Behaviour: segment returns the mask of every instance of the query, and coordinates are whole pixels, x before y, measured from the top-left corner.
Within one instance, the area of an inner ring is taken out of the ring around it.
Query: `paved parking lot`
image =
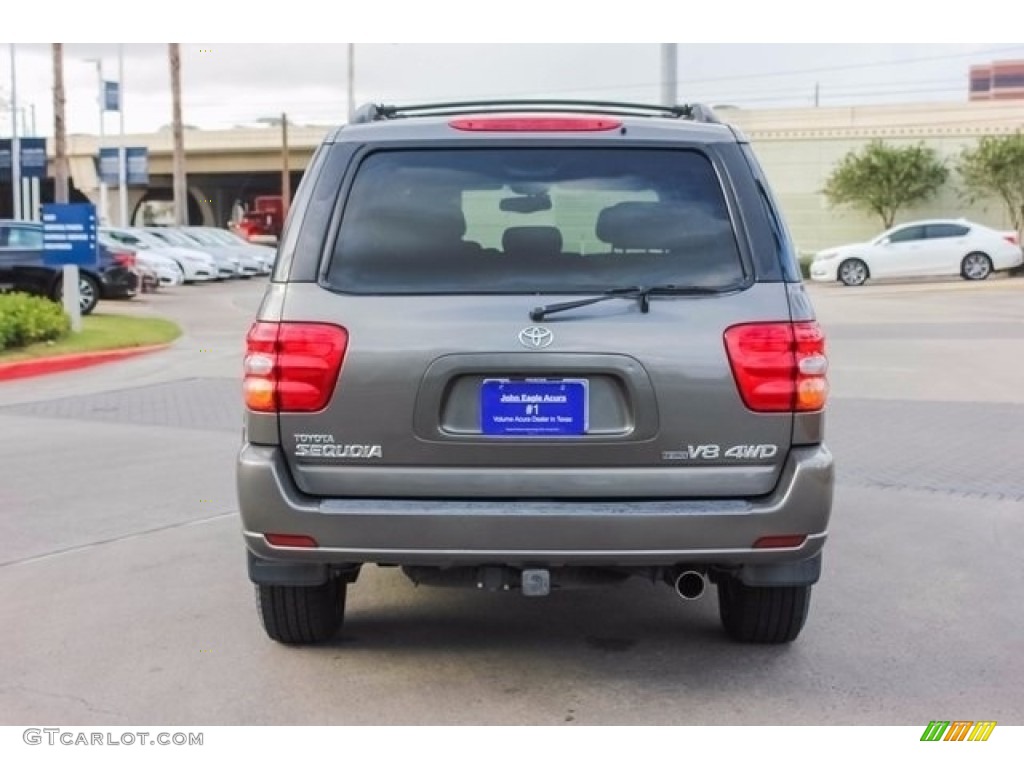
[[[684,605],[666,587],[635,582],[619,588],[557,594],[545,600],[414,587],[392,570],[368,569],[352,591],[343,635],[328,647],[295,650],[274,645],[260,630],[247,580],[234,498],[233,463],[242,424],[237,398],[242,336],[261,295],[263,281],[182,288],[115,307],[115,311],[156,312],[182,321],[187,334],[168,352],[80,372],[0,385],[0,620],[8,633],[0,668],[0,723],[124,724],[615,723],[646,724],[924,724],[933,719],[990,719],[1024,725],[1023,611],[1024,483],[1024,279],[984,283],[897,284],[856,289],[810,286],[829,339],[834,394],[827,432],[840,469],[832,534],[805,634],[789,648],[750,648],[728,643],[719,629],[714,595]]]

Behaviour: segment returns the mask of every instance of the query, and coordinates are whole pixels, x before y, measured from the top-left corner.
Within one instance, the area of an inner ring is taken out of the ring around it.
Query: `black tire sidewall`
[[[84,281],[88,283],[92,289],[93,299],[91,303],[85,308],[81,308],[81,315],[89,315],[96,307],[101,297],[101,288],[100,284],[95,278],[90,275],[80,272],[79,277],[80,284]],[[63,296],[63,278],[61,275],[55,283],[51,293],[53,300],[62,304]]]
[[[79,279],[80,282],[86,282],[91,286],[93,298],[90,304],[86,307],[81,309],[81,314],[86,315],[91,314],[99,302],[101,289],[99,283],[92,276],[85,274],[80,274]]]

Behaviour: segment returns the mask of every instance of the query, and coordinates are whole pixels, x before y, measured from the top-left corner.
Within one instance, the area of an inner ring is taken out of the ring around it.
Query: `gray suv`
[[[827,365],[823,336],[805,292],[789,234],[747,139],[703,106],[531,101],[366,107],[320,145],[295,196],[270,285],[247,338],[244,368],[245,428],[236,477],[249,567],[264,628],[277,641],[294,644],[328,641],[340,630],[348,587],[366,564],[401,568],[412,582],[546,595],[556,589],[612,584],[637,576],[669,585],[684,599],[697,599],[714,583],[726,634],[742,642],[781,643],[795,640],[806,620],[812,583],[818,581],[833,496],[833,460],[823,441]]]

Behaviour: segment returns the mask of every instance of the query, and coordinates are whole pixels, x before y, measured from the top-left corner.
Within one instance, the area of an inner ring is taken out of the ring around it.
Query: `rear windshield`
[[[632,285],[677,285],[726,288],[742,282],[743,270],[731,219],[719,179],[707,156],[691,150],[608,149],[506,149],[384,151],[371,154],[361,163],[346,203],[327,276],[330,288],[355,293],[591,292]]]

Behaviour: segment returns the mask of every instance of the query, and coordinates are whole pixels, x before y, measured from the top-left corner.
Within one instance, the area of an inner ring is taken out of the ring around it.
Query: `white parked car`
[[[99,242],[108,248],[130,251],[134,256],[141,276],[147,279],[143,273],[148,273],[162,287],[174,287],[184,283],[184,274],[180,266],[174,259],[150,250],[143,244],[130,245],[111,236],[108,231],[101,229],[99,235]],[[151,289],[156,290],[157,284]]]
[[[184,283],[184,275],[179,265],[172,259],[152,254],[144,250],[135,251],[137,263],[150,269],[157,277],[161,287],[174,287]]]
[[[276,248],[248,241],[230,230],[213,227],[195,227],[190,229],[200,230],[227,246],[230,246],[238,252],[246,255],[256,260],[261,266],[262,274],[271,274],[276,258]]]
[[[173,246],[144,230],[135,228],[103,227],[101,233],[135,250],[172,259],[180,268],[185,283],[218,279],[217,265],[213,257],[199,250]]]
[[[959,276],[969,280],[983,280],[995,271],[1012,269],[1022,264],[1024,258],[1015,233],[1001,232],[964,219],[945,219],[910,222],[896,226],[868,242],[829,248],[816,254],[810,268],[811,279],[826,282],[839,281],[849,286],[861,285],[868,279],[951,276]]]

